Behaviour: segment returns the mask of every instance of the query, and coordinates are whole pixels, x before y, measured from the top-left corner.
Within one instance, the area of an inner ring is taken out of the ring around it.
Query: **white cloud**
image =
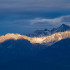
[[[46,22],[45,23],[47,22],[48,23],[54,23],[61,22],[61,18],[50,19],[46,19],[36,18],[32,20],[30,20],[31,25],[32,24],[39,23],[41,22],[42,23]]]
[[[16,18],[17,19],[13,18],[14,19],[11,18],[7,20],[8,19],[4,19],[0,21],[0,31],[1,35],[3,33],[13,32],[22,33],[28,33],[32,32],[36,30],[43,29],[47,28],[48,29],[56,28],[57,27],[64,23],[65,24],[70,25],[70,15],[66,16],[62,16],[58,18],[50,19],[42,18],[28,19],[22,19],[24,18],[20,19]],[[11,19],[12,19],[12,20],[11,21]],[[13,29],[12,30],[12,28],[13,28]],[[2,33],[1,34],[1,32],[2,32]]]
[[[54,25],[55,24],[56,25],[65,23],[66,24],[70,24],[70,15],[66,16],[62,16],[58,18],[50,19],[46,19],[42,18],[44,19],[40,18],[37,18],[30,20],[30,23],[33,24],[37,24],[40,23],[38,24],[42,23],[45,24],[43,23]]]

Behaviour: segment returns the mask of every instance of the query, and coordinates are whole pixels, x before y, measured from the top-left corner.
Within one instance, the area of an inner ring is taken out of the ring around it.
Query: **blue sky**
[[[70,25],[69,22],[70,24],[70,15],[69,17],[70,13],[70,0],[0,0],[0,35],[2,35],[8,33],[16,33],[27,34],[32,32],[38,29],[46,29],[44,28],[52,29],[53,27],[57,27],[57,26],[62,24],[64,23]]]

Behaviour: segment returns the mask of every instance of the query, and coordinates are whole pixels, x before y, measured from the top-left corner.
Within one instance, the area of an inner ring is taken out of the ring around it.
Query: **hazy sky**
[[[70,0],[0,0],[0,35],[2,35],[8,33],[16,33],[27,34],[32,32],[38,29],[43,29],[47,28],[52,29],[50,28],[56,27],[64,23],[65,24],[66,24],[70,25]]]
[[[3,9],[3,8],[6,9],[18,9],[19,10],[20,9],[26,11],[31,11],[36,10],[34,11],[39,10],[59,10],[66,9],[70,9],[70,0],[0,0],[0,8]]]

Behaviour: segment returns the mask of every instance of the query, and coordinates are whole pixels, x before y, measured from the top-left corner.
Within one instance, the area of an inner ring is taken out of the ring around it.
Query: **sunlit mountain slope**
[[[6,34],[5,36],[1,36],[0,39],[0,43],[1,43],[7,40],[12,39],[16,40],[21,39],[25,39],[31,42],[32,43],[40,43],[40,44],[44,43],[48,43],[53,42],[54,43],[58,41],[66,38],[70,38],[70,31],[64,31],[66,32],[61,32],[55,33],[49,36],[37,37],[29,37],[24,35],[16,34]]]

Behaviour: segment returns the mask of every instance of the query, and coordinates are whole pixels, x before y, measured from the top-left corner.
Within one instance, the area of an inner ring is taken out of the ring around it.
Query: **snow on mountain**
[[[38,37],[47,36],[51,35],[51,34],[50,30],[45,29],[43,30],[37,30],[29,35],[31,36],[29,37]]]
[[[59,32],[63,32],[69,30],[70,30],[70,26],[63,24],[61,26],[57,28],[53,28],[51,31],[52,34]]]
[[[49,36],[37,37],[29,37],[24,35],[16,34],[6,34],[5,36],[1,36],[0,39],[0,43],[4,42],[4,41],[12,39],[16,40],[21,39],[25,39],[29,41],[34,44],[35,43],[41,43],[39,44],[47,43],[45,44],[49,43],[53,44],[54,43],[61,40],[66,38],[70,38],[70,30],[68,31],[55,33]]]
[[[69,30],[70,30],[70,26],[63,24],[57,28],[54,28],[51,30],[46,29],[42,30],[37,30],[29,35],[31,36],[29,37],[37,37],[48,36],[55,33],[59,32],[63,32]]]

